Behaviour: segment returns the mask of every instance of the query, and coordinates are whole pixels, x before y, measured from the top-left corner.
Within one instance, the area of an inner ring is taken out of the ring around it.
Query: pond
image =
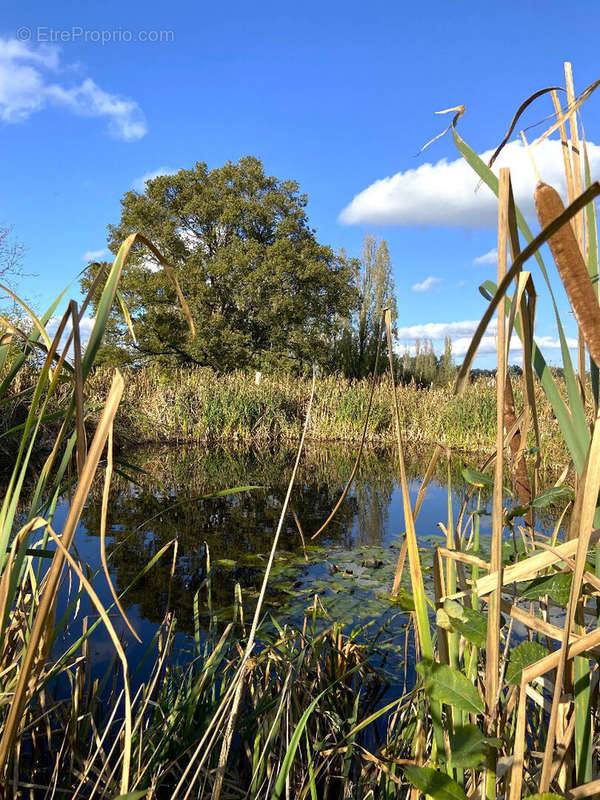
[[[207,450],[180,447],[148,448],[122,454],[111,488],[106,549],[116,591],[122,592],[165,544],[177,541],[177,554],[173,569],[173,547],[169,548],[152,569],[125,594],[122,603],[143,644],[137,644],[124,625],[116,624],[126,640],[131,664],[139,662],[169,606],[176,618],[176,646],[183,654],[194,630],[195,597],[200,628],[208,626],[209,610],[221,621],[229,621],[235,613],[236,584],[239,584],[246,619],[252,614],[296,455],[293,449],[253,450],[232,448]],[[333,520],[317,539],[312,538],[334,507],[351,472],[355,454],[354,447],[309,445],[303,456],[282,533],[264,608],[281,623],[290,622],[301,625],[305,613],[316,613],[323,621],[344,621],[347,632],[367,625],[370,637],[378,632],[383,662],[393,673],[403,660],[409,591],[401,604],[390,602],[390,592],[404,529],[402,502],[394,450],[367,449],[355,481]],[[448,461],[445,454],[439,459],[416,524],[426,571],[434,545],[446,540],[438,523],[447,524],[449,480],[454,520],[469,488],[461,474],[468,460],[456,457]],[[80,557],[97,575],[93,584],[107,606],[112,601],[100,562],[100,525],[102,480],[97,481],[84,512],[75,542]],[[413,505],[433,449],[410,453],[408,471]],[[96,669],[113,659],[113,647],[107,635],[98,630],[91,646]],[[480,527],[483,541],[490,532],[490,490],[481,499]],[[74,596],[74,583],[65,581],[59,602],[63,609]],[[85,596],[80,602],[79,619],[95,614]],[[68,510],[67,498],[58,506],[55,521],[59,528]],[[208,557],[211,565],[210,587],[206,583]],[[473,512],[476,498],[472,496],[468,507]],[[403,586],[409,587],[407,568]]]

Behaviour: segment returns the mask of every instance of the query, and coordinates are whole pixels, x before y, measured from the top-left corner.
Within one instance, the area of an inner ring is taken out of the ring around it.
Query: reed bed
[[[264,376],[256,386],[254,374],[242,372],[219,376],[210,369],[191,369],[168,371],[148,367],[125,373],[125,392],[116,429],[118,438],[129,443],[242,443],[266,446],[275,442],[298,441],[310,391],[310,380],[288,376]],[[462,452],[493,451],[495,445],[496,405],[494,378],[482,378],[471,382],[465,392],[457,396],[452,385],[421,389],[414,383],[397,386],[406,441],[415,445],[437,442]],[[310,441],[355,443],[360,440],[371,388],[370,380],[352,381],[336,375],[317,378],[315,400],[307,435]],[[543,466],[568,463],[568,454],[551,406],[537,383],[535,389],[539,416],[541,455]],[[365,439],[375,445],[393,444],[395,439],[393,413],[389,401],[389,386],[384,378],[376,383]],[[89,386],[90,399],[103,397],[110,372],[99,368],[91,378]],[[517,405],[522,404],[521,385],[515,387]],[[586,411],[591,418],[592,409],[589,403]]]

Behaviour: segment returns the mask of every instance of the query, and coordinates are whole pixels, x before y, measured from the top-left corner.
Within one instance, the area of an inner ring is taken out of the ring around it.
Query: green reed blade
[[[587,423],[576,376],[567,343],[561,318],[548,274],[539,250],[535,250],[534,256],[539,266],[549,291],[554,311],[560,344],[570,408],[578,434],[583,437],[587,434]],[[499,182],[497,177],[492,171],[459,135],[453,128],[453,136],[456,147],[467,162],[492,191],[498,196]],[[528,244],[532,242],[534,238],[526,221],[519,209],[515,207],[517,223]],[[581,462],[579,468],[584,469]],[[584,452],[588,449],[586,444]]]
[[[576,470],[580,474],[584,467],[586,454],[590,439],[587,425],[583,428],[575,422],[568,408],[559,391],[551,371],[542,352],[534,340],[532,344],[532,364],[559,424],[560,429],[573,460]],[[489,280],[482,284],[483,294],[489,300],[496,293],[497,287],[493,281]],[[514,328],[520,340],[523,340],[519,315],[515,319]],[[506,313],[509,314],[511,306],[511,299],[506,297]]]

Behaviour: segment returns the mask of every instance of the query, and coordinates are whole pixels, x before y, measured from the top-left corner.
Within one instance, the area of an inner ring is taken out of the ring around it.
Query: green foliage
[[[492,487],[494,482],[492,476],[486,475],[478,471],[471,468],[466,468],[461,472],[466,482],[477,487],[483,487],[485,486]]]
[[[390,602],[400,607],[404,611],[415,611],[415,606],[414,599],[411,593],[403,587],[399,587],[395,596],[390,598]]]
[[[487,633],[487,615],[452,600],[446,600],[443,607],[443,611],[447,616],[449,624],[449,629],[460,633],[469,641],[481,648],[485,648]]]
[[[548,793],[537,793],[536,794],[527,796],[526,800],[563,800],[563,797],[554,793]]]
[[[301,370],[315,362],[326,363],[339,317],[348,317],[356,301],[348,266],[317,241],[305,214],[307,200],[294,181],[283,181],[265,174],[261,161],[249,156],[210,171],[204,163],[148,181],[144,193],[129,191],[123,197],[120,223],[109,226],[111,250],[134,230],[143,233],[172,265],[195,322],[197,335],[191,336],[177,307],[175,290],[145,248],[134,245],[119,288],[131,316],[138,344],[133,343],[118,308],[114,306],[102,359],[138,362],[151,357],[168,363],[208,365],[220,371],[246,366],[261,369],[274,365]],[[87,288],[99,268],[92,266],[82,285]]]
[[[567,573],[558,573],[551,575],[537,578],[528,583],[522,584],[518,587],[520,597],[534,600],[547,595],[555,602],[561,606],[566,607],[570,595],[572,580],[572,572]]]
[[[453,361],[452,350],[452,343],[450,335],[446,335],[444,345],[444,352],[441,357],[439,362],[438,379],[441,384],[448,384],[455,378],[456,369]]]
[[[423,661],[416,665],[417,672],[422,676],[425,691],[432,701],[446,704],[458,709],[474,714],[483,713],[483,703],[476,688],[462,672],[448,665]]]
[[[436,356],[432,340],[428,339],[422,340],[416,338],[414,354],[413,356],[408,349],[398,358],[397,372],[403,383],[414,382],[421,387],[440,386],[447,386],[453,381],[456,374],[456,367],[453,360],[452,351],[452,345],[450,337],[446,335],[443,355],[439,357]]]
[[[157,366],[125,370],[126,383],[124,400],[115,426],[123,441],[152,442],[233,440],[259,443],[298,437],[310,387],[308,380],[291,375],[264,375],[258,386],[253,372],[239,371],[224,375],[207,368],[163,369]],[[398,388],[406,441],[418,443],[424,460],[426,450],[422,443],[434,441],[466,451],[488,451],[494,447],[494,389],[482,381],[475,381],[460,395],[455,395],[450,387],[434,387],[424,392],[413,383]],[[371,382],[347,380],[339,376],[322,376],[317,379],[316,394],[308,434],[312,440],[354,442],[361,438]],[[394,439],[394,425],[389,400],[389,384],[383,380],[376,386],[367,432],[368,441],[385,443]],[[539,410],[540,428],[543,439],[542,470],[549,468],[553,476],[567,453],[548,404],[542,401]],[[99,368],[92,377],[89,389],[91,402],[99,401],[106,389],[109,372]]]
[[[454,731],[449,731],[449,746],[453,767],[459,769],[480,767],[484,763],[487,746],[497,747],[501,745],[501,740],[486,738],[476,725],[470,724],[464,725],[455,727]]]
[[[513,685],[520,685],[523,669],[548,655],[549,651],[539,643],[532,641],[525,641],[511,651],[510,661],[507,667],[505,679],[508,684]]]
[[[548,506],[565,500],[572,500],[574,495],[572,488],[565,486],[559,486],[557,487],[552,487],[542,492],[533,499],[531,503],[532,507],[537,509],[544,508]]]
[[[512,538],[514,539],[503,542],[502,547],[502,562],[505,567],[508,564],[517,562],[527,557],[528,553],[521,538]]]
[[[429,767],[421,767],[413,765],[406,765],[403,767],[406,778],[410,781],[410,783],[422,792],[435,800],[466,800],[466,795],[463,789],[451,778],[445,774]]]

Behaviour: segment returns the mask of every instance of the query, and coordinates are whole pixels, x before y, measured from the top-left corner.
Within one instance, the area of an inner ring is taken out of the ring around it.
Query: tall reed
[[[589,597],[600,585],[587,560],[596,557],[600,512],[597,506],[600,486],[600,437],[597,421],[598,397],[598,339],[597,246],[594,200],[600,193],[600,183],[590,183],[585,146],[582,171],[576,111],[598,82],[576,99],[573,89],[571,67],[566,64],[567,108],[563,111],[554,92],[557,121],[537,141],[560,129],[570,202],[566,210],[555,190],[539,182],[534,195],[541,231],[535,238],[514,202],[508,169],[496,176],[489,165],[484,164],[455,130],[464,108],[453,109],[452,135],[459,151],[498,197],[498,284],[487,281],[482,290],[490,300],[458,375],[457,392],[464,392],[474,356],[494,313],[498,313],[495,456],[482,465],[483,472],[494,463],[493,532],[488,555],[475,547],[474,522],[461,513],[446,547],[437,549],[436,618],[439,645],[434,659],[424,658],[419,667],[422,697],[429,708],[423,741],[414,749],[415,763],[405,767],[405,776],[415,788],[434,798],[503,797],[518,800],[523,796],[542,798],[597,796],[600,789],[596,756],[597,697],[592,688],[600,636],[595,608],[589,608]],[[572,511],[565,544],[557,544],[558,528],[550,539],[537,530],[536,512],[552,499],[568,499],[570,490],[560,483],[544,492],[539,492],[539,406],[532,385],[534,372],[552,408],[577,473]],[[549,289],[562,348],[566,398],[534,340],[536,294],[532,274],[524,270],[527,260],[534,257]],[[547,241],[579,326],[578,372],[574,369],[548,274],[539,250]],[[513,333],[523,342],[523,388],[515,411],[513,383],[505,364]],[[513,471],[514,500],[506,506],[504,459]],[[590,354],[593,414],[586,405],[586,357]],[[524,109],[539,96],[554,90],[542,90],[522,105],[510,127],[504,145]],[[443,578],[443,564],[456,566],[458,586]],[[446,750],[435,746],[441,706]],[[492,482],[491,477],[474,472],[469,476],[476,487]],[[525,625],[526,639],[518,644],[513,623]],[[450,636],[460,636],[458,651],[450,652]],[[527,435],[535,435],[535,448],[526,446]],[[487,615],[478,610],[482,600],[487,606]],[[413,578],[413,593],[423,591]],[[507,553],[504,544],[512,542],[513,553]],[[435,734],[429,746],[427,732]],[[512,262],[507,270],[507,252]]]

